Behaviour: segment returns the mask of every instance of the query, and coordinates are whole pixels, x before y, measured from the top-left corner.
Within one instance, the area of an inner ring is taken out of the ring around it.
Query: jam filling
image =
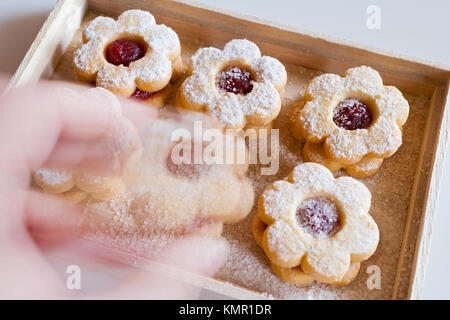
[[[355,98],[350,98],[343,101],[334,109],[333,120],[335,124],[339,127],[347,130],[366,129],[371,125],[373,118],[372,114],[368,106],[363,103],[359,100]]]
[[[131,62],[141,59],[145,54],[145,49],[143,46],[136,42],[128,40],[116,40],[111,43],[108,47],[106,51],[106,60],[110,63],[116,65],[123,65],[128,67]]]
[[[331,237],[340,229],[340,221],[337,209],[333,202],[325,198],[311,198],[303,201],[297,209],[297,220],[301,227],[309,233],[317,237]]]
[[[140,100],[146,100],[152,97],[158,93],[164,89],[162,89],[159,91],[149,92],[140,90],[136,88],[135,92],[130,96],[130,98],[134,98]],[[89,82],[89,85],[93,87],[96,87],[96,81],[93,81]]]
[[[171,155],[172,151],[169,155],[167,162],[167,166],[170,172],[178,176],[189,178],[196,178],[208,170],[210,166],[204,163],[194,163],[194,145],[191,145],[191,154],[187,164],[184,159],[184,149],[180,149],[179,156],[182,162],[178,163],[173,162]]]
[[[140,100],[146,100],[152,97],[158,93],[160,91],[151,92],[143,91],[139,89],[136,89],[136,90],[132,95],[131,97]]]
[[[236,67],[230,66],[218,74],[218,84],[219,88],[227,92],[238,94],[246,94],[250,92],[253,88],[253,81],[251,77],[251,73],[249,71]]]

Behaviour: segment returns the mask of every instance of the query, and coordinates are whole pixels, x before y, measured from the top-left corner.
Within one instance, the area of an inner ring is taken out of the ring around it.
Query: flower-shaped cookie
[[[348,273],[351,265],[369,258],[376,250],[379,239],[378,227],[368,212],[371,200],[371,195],[369,191],[361,182],[349,177],[342,177],[335,179],[330,171],[321,165],[313,163],[304,163],[297,166],[292,172],[287,179],[276,182],[266,188],[259,200],[258,214],[260,219],[268,226],[263,235],[262,242],[266,255],[276,266],[284,268],[294,268],[300,266],[304,273],[312,276],[315,280],[326,283],[339,283]]]
[[[277,276],[282,280],[286,282],[298,285],[302,285],[310,283],[314,280],[313,276],[304,272],[300,265],[292,268],[281,267],[272,262],[271,264],[272,269]],[[261,219],[257,213],[252,220],[252,231],[254,239],[258,246],[263,247],[263,239],[264,233],[267,228],[267,226]],[[335,286],[342,286],[347,284],[354,280],[357,276],[359,272],[360,266],[360,262],[352,262],[346,274],[338,281],[330,283]]]
[[[107,200],[113,197],[124,189],[125,187],[121,178],[117,176],[113,177],[109,177],[95,176],[87,174],[73,174],[72,172],[61,170],[45,168],[38,168],[33,174],[34,182],[45,191],[51,193],[60,195],[69,202],[78,203],[88,198],[88,196],[96,200]]]
[[[197,230],[205,225],[213,225],[221,231],[222,222],[231,223],[244,219],[254,205],[254,193],[250,181],[245,176],[248,166],[246,159],[236,164],[208,163],[204,156],[209,144],[194,137],[192,126],[184,116],[180,121],[165,119],[158,120],[141,132],[141,139],[143,143],[143,152],[141,160],[129,168],[124,182],[127,186],[126,194],[116,197],[109,209],[114,211],[120,208],[120,213],[127,216],[128,227],[133,226],[132,232],[142,231],[156,233],[180,233]],[[171,135],[175,132],[183,132],[185,139],[179,141],[177,136],[174,142]],[[218,134],[217,139],[225,138],[221,130],[215,129]],[[206,128],[206,120],[201,123]],[[243,149],[246,145],[242,143]]]
[[[261,55],[259,48],[253,43],[247,40],[235,39],[227,43],[222,51],[213,47],[199,49],[191,59],[190,68],[191,75],[184,81],[180,90],[180,103],[182,107],[193,110],[205,111],[218,119],[223,127],[239,129],[270,125],[279,113],[281,105],[280,92],[286,84],[287,76],[284,66],[275,58]]]
[[[91,21],[86,27],[83,34],[83,44],[75,53],[73,62],[75,71],[79,79],[85,81],[96,81],[96,85],[126,97],[130,96],[138,90],[150,93],[157,92],[163,89],[169,82],[172,76],[173,66],[179,65],[180,45],[178,37],[172,29],[164,25],[157,25],[154,18],[149,12],[138,10],[129,10],[121,14],[116,21],[108,17],[98,17]]]
[[[305,94],[305,104],[301,103],[294,111],[291,120],[291,128],[294,136],[313,144],[321,144],[312,148],[318,150],[323,146],[323,154],[310,153],[305,157],[312,162],[314,157],[324,156],[334,163],[336,167],[357,166],[348,170],[363,173],[355,176],[364,176],[364,167],[370,165],[371,169],[367,171],[369,175],[375,173],[384,158],[388,157],[395,153],[402,143],[402,126],[406,122],[409,111],[409,106],[399,90],[392,86],[384,86],[381,78],[377,71],[367,66],[348,69],[343,77],[333,74],[324,74],[313,79],[307,88]],[[333,166],[327,166],[333,171]]]

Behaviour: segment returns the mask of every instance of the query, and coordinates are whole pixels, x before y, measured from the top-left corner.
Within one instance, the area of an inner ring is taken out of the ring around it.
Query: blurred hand
[[[13,90],[0,98],[0,298],[7,299],[23,298],[40,299],[56,298],[61,299],[73,297],[61,278],[42,252],[45,242],[39,239],[49,239],[64,247],[74,246],[90,255],[107,257],[111,264],[124,262],[113,251],[104,249],[99,246],[82,244],[69,234],[77,231],[83,218],[82,209],[65,203],[51,196],[29,190],[30,172],[40,167],[71,169],[96,170],[112,174],[123,169],[123,161],[131,150],[113,150],[110,143],[104,143],[104,139],[123,139],[123,133],[133,129],[132,121],[139,125],[138,120],[155,118],[154,112],[150,109],[128,101],[123,101],[123,116],[114,109],[109,101],[99,97],[87,104],[61,94],[60,87],[69,87],[82,95],[87,89],[55,81],[40,83],[34,86]],[[113,288],[76,297],[83,298],[151,299],[192,298],[197,290],[176,279],[165,278],[146,271],[145,261],[138,264],[138,268],[130,267],[126,277]],[[224,241],[191,237],[173,244],[161,262],[204,275],[213,275],[225,260],[227,246]],[[0,82],[0,91],[5,87],[8,79],[2,78]],[[125,157],[117,156],[117,152],[124,153]]]

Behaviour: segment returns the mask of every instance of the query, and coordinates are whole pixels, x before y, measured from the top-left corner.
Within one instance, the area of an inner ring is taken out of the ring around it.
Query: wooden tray
[[[286,116],[292,106],[303,94],[305,85],[311,77],[324,72],[343,73],[349,66],[368,65],[378,70],[386,83],[400,88],[411,104],[411,114],[404,131],[404,144],[396,154],[385,162],[376,177],[363,180],[373,193],[372,213],[380,227],[381,241],[376,254],[363,265],[358,279],[350,285],[340,288],[318,285],[303,287],[290,286],[288,291],[282,284],[276,283],[280,290],[270,293],[282,298],[373,298],[414,299],[420,298],[424,282],[425,270],[429,253],[432,227],[447,146],[449,118],[449,91],[450,67],[377,49],[344,40],[304,31],[299,29],[187,2],[152,0],[60,0],[39,33],[11,81],[10,86],[15,87],[34,82],[42,78],[66,79],[74,82],[74,76],[70,66],[73,48],[79,44],[80,26],[99,14],[115,16],[128,9],[141,9],[150,11],[159,23],[166,24],[175,30],[180,37],[185,57],[193,53],[197,47],[208,45],[222,48],[227,41],[234,38],[246,38],[257,43],[263,53],[280,59],[287,67],[289,80],[287,94],[283,101],[283,110],[276,124],[284,135]],[[269,274],[261,253],[254,248],[247,219],[234,228],[225,228],[225,236],[237,248],[236,242],[248,238],[245,248],[226,264],[225,268],[217,276],[222,280],[204,279],[200,282],[208,290],[236,298],[263,298],[268,296],[256,294],[275,284],[269,282],[257,282],[256,278],[275,276]],[[378,263],[382,271],[382,289],[369,291],[365,286],[367,266]],[[234,263],[240,254],[246,254],[261,267],[239,271],[239,266]],[[249,235],[237,237],[231,229],[245,232]],[[287,149],[297,148],[294,141],[290,141],[285,145]],[[291,295],[285,292],[300,293]]]

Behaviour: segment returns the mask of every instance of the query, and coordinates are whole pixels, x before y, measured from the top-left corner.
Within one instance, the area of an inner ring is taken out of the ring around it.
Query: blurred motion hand
[[[80,208],[65,203],[54,197],[29,190],[30,173],[37,168],[46,167],[69,169],[98,170],[112,174],[123,169],[123,159],[110,149],[111,143],[104,144],[104,138],[123,139],[123,132],[128,132],[133,126],[131,121],[155,118],[151,109],[126,101],[122,102],[123,114],[117,113],[108,100],[94,99],[90,105],[68,98],[58,93],[61,87],[68,87],[82,94],[87,89],[52,81],[13,90],[0,97],[0,263],[0,298],[7,299],[24,298],[29,299],[73,298],[72,294],[65,286],[65,282],[48,261],[42,251],[44,244],[39,238],[51,238],[64,246],[79,241],[68,236],[79,228],[83,216]],[[140,268],[130,267],[127,276],[114,287],[104,291],[77,296],[77,298],[89,298],[150,299],[193,298],[197,290],[175,279],[167,279],[145,271],[145,265]],[[191,237],[173,244],[162,262],[203,275],[213,275],[224,261],[226,254],[226,245],[224,241]],[[116,256],[93,244],[95,254],[107,256],[114,260]],[[0,91],[7,84],[6,78],[0,80]],[[125,153],[133,150],[120,150]]]

